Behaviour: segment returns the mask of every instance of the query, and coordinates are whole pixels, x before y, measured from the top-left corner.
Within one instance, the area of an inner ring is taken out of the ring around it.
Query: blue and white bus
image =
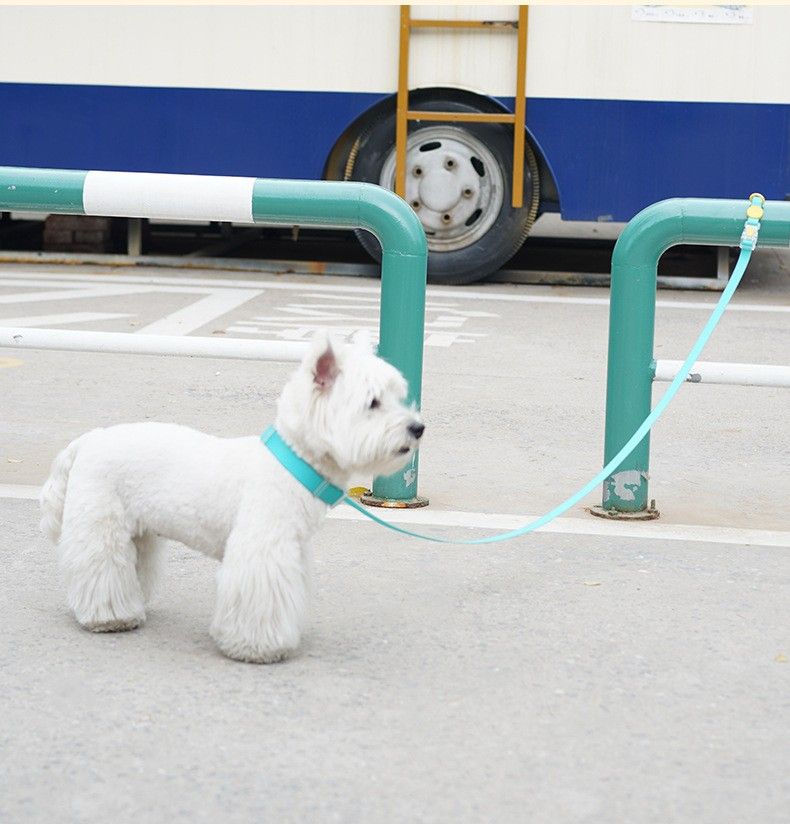
[[[0,6],[0,165],[300,178],[365,180],[394,185],[395,105],[399,59],[399,10],[397,6]],[[442,188],[442,167],[432,147],[448,148],[468,173],[487,178],[473,193],[475,209],[458,210],[463,221],[450,209],[439,227],[427,205],[422,211],[431,250],[430,277],[437,282],[471,282],[495,270],[522,242],[537,213],[557,210],[565,220],[625,221],[650,202],[671,196],[742,197],[759,188],[770,200],[790,197],[790,7],[531,6],[526,71],[525,206],[514,210],[509,200],[513,129],[506,125],[416,121],[409,124],[407,170],[423,162],[425,196],[462,197]],[[412,37],[410,70],[411,108],[500,113],[514,109],[516,38],[491,30],[426,31]],[[413,18],[516,19],[517,6],[414,6]]]

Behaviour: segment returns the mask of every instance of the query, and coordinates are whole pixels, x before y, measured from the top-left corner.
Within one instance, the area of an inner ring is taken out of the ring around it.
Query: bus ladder
[[[445,20],[441,19],[412,19],[409,5],[400,5],[400,18],[399,66],[396,117],[396,160],[395,191],[401,198],[405,196],[407,133],[408,121],[423,120],[447,122],[469,122],[514,124],[512,199],[512,208],[521,208],[523,204],[523,182],[526,104],[525,94],[526,84],[526,59],[528,16],[528,5],[519,5],[518,21]],[[504,29],[514,31],[518,37],[515,109],[513,114],[446,112],[428,112],[408,109],[409,95],[408,80],[411,30],[428,28],[461,29]]]

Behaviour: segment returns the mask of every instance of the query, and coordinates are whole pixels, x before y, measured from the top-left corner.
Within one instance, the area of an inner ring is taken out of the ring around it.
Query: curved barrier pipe
[[[420,405],[421,396],[427,256],[427,242],[420,222],[409,206],[392,192],[372,184],[349,182],[309,181],[117,172],[79,171],[0,167],[0,211],[27,211],[135,218],[225,221],[254,224],[367,229],[379,238],[382,248],[382,263],[379,354],[399,369],[409,382],[410,400]],[[418,457],[416,453],[410,465],[396,475],[374,479],[373,498],[398,506],[423,502],[417,496]]]
[[[651,391],[656,365],[653,355],[657,270],[658,261],[662,253],[675,244],[703,244],[737,246],[743,229],[744,200],[678,199],[662,201],[647,207],[630,221],[616,243],[612,260],[604,465],[615,456],[649,414],[651,407]],[[611,515],[645,513],[648,509],[649,434],[604,482],[602,508]],[[789,247],[790,243],[790,202],[769,201],[765,205],[759,240],[759,246]]]

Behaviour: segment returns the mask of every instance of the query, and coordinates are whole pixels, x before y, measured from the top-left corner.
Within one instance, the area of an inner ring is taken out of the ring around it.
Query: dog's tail
[[[57,543],[60,537],[65,498],[69,474],[76,457],[80,442],[84,436],[80,436],[65,447],[55,458],[49,477],[42,488],[39,499],[42,516],[40,524],[40,529],[53,543]]]

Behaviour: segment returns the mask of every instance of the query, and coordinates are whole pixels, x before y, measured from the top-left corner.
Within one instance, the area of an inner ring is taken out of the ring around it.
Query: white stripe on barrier
[[[223,339],[193,336],[147,335],[124,333],[0,327],[0,347],[147,355],[189,356],[228,359],[243,359],[273,361],[300,361],[307,350],[308,343],[289,341]]]
[[[252,224],[252,195],[255,178],[116,172],[89,171],[84,179],[83,206],[86,214],[97,216],[115,216],[183,220],[229,221]]]

